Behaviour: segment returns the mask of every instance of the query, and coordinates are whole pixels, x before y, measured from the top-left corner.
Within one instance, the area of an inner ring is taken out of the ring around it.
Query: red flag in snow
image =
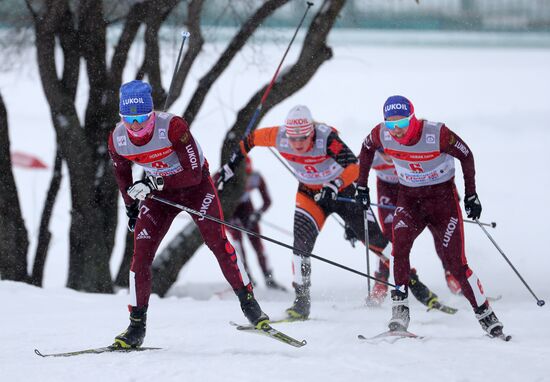
[[[11,155],[12,166],[35,169],[45,169],[48,167],[40,159],[34,156],[25,153],[17,152],[13,152]]]

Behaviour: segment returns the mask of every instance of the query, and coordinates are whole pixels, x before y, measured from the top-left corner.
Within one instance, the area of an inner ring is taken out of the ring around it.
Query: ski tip
[[[360,334],[356,337],[358,337],[358,339],[364,340],[368,339],[363,335]]]
[[[34,353],[39,356],[44,357],[46,356],[42,354],[38,349],[34,349]]]

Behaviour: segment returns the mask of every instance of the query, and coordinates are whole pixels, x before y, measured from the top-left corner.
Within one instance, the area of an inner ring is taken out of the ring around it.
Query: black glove
[[[126,214],[129,219],[127,225],[128,229],[130,232],[134,232],[135,227],[137,219],[139,215],[140,210],[139,207],[139,201],[138,203],[137,201],[130,205],[126,205]]]
[[[235,170],[244,157],[240,150],[233,152],[230,156],[230,160],[225,164],[222,167],[219,171],[219,175],[217,178],[216,183],[217,189],[221,191],[226,183],[231,179],[234,175]]]
[[[164,181],[161,176],[157,176],[149,175],[145,179],[134,182],[133,185],[128,188],[127,194],[133,199],[145,200],[151,192],[156,191],[161,191],[164,187]]]
[[[319,193],[315,195],[314,199],[319,205],[323,207],[328,205],[332,201],[336,201],[338,195],[339,189],[343,182],[339,179],[338,179],[325,183]]]
[[[370,207],[370,203],[369,188],[365,186],[357,186],[356,188],[356,192],[355,196],[356,202],[362,206],[364,210],[368,210]]]
[[[351,227],[351,226],[346,223],[344,227],[345,231],[344,232],[344,236],[345,240],[349,241],[352,247],[355,248],[355,243],[356,243],[358,239],[356,234],[354,230]]]
[[[480,216],[482,211],[482,207],[479,199],[477,193],[475,193],[475,194],[467,196],[465,196],[464,205],[465,203],[465,210],[468,218],[475,219],[473,220],[479,219]]]

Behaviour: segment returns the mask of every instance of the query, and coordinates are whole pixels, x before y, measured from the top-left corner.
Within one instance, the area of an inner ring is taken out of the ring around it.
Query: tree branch
[[[192,124],[212,85],[219,77],[228,66],[237,53],[239,52],[248,40],[265,19],[269,17],[273,12],[291,0],[268,0],[255,12],[239,30],[213,67],[200,79],[199,84],[188,106],[183,115],[190,126]]]

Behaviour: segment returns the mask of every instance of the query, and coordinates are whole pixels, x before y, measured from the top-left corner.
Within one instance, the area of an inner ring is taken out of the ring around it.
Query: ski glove
[[[134,232],[135,227],[137,219],[139,215],[139,201],[138,203],[137,201],[130,205],[126,205],[126,214],[129,219],[127,225],[128,229],[130,232]]]
[[[363,210],[368,210],[370,207],[370,203],[369,188],[365,186],[357,186],[356,188],[356,192],[355,196],[356,202],[360,204],[363,208]]]
[[[341,179],[335,179],[335,180],[325,183],[319,193],[315,195],[314,199],[319,205],[323,207],[328,205],[332,201],[336,201],[338,195],[339,189],[343,183]]]
[[[156,176],[148,175],[145,179],[134,182],[132,186],[127,189],[127,194],[133,199],[145,200],[153,191],[161,191],[164,187],[164,179],[160,176]]]
[[[219,171],[219,175],[217,178],[216,183],[217,189],[221,191],[226,183],[234,176],[235,170],[240,162],[244,157],[240,150],[232,153],[228,162],[222,166],[222,167]]]
[[[482,211],[482,207],[479,199],[477,193],[467,196],[465,196],[465,200],[464,202],[465,206],[465,210],[468,218],[475,219],[473,220],[479,219],[480,216]]]

